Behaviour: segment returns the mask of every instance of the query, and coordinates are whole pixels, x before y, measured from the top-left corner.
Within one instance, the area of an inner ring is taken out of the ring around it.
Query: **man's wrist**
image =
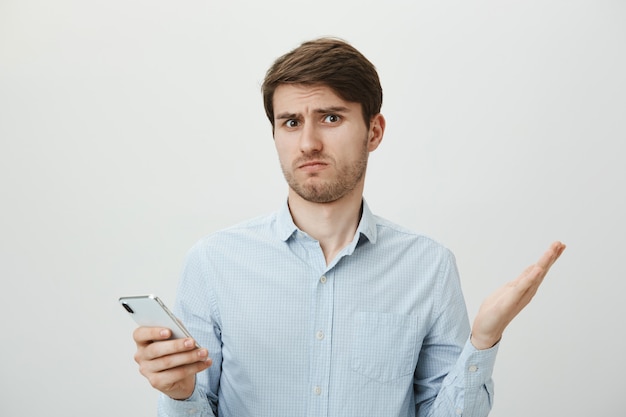
[[[500,342],[501,336],[497,338],[482,338],[476,337],[473,333],[470,337],[470,341],[473,346],[478,350],[485,350],[490,349]]]

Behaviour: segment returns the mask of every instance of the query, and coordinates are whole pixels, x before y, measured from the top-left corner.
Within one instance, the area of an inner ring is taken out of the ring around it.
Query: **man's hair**
[[[357,50],[346,42],[335,38],[321,38],[303,43],[298,47],[277,59],[269,69],[266,74],[262,89],[265,111],[274,129],[274,117],[273,98],[276,88],[282,84],[324,85],[330,88],[345,101],[360,103],[365,123],[369,127],[370,119],[380,112],[382,104],[382,89],[377,72],[373,64]]]

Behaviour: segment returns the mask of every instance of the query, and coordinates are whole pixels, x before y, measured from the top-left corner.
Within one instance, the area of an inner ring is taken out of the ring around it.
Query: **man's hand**
[[[550,268],[566,248],[562,242],[554,242],[537,263],[526,268],[519,277],[497,290],[484,300],[474,321],[472,329],[471,343],[478,349],[487,349],[493,347],[501,338],[506,327],[532,299]]]
[[[211,366],[212,362],[206,349],[196,347],[194,340],[189,338],[183,339],[167,340],[171,335],[170,329],[151,327],[139,327],[132,333],[137,346],[137,350],[134,357],[139,366],[140,373],[147,378],[153,387],[174,399],[181,400],[188,398],[192,395],[195,387],[195,374],[204,370]]]

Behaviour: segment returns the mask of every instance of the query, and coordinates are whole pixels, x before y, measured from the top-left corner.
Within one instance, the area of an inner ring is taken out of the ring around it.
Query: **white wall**
[[[497,391],[493,417],[619,415],[626,366],[624,328],[626,305],[623,300],[626,167],[622,150],[626,135],[626,3],[618,0],[377,2],[363,0],[302,2],[257,1],[71,0],[4,0],[0,1],[0,334],[0,416],[154,415],[156,394],[138,373],[133,360],[132,323],[117,303],[119,295],[154,292],[172,304],[184,253],[199,237],[228,224],[276,209],[287,192],[278,167],[258,88],[272,59],[312,37],[335,35],[350,41],[377,65],[386,95],[383,110],[389,124],[384,143],[371,157],[366,198],[376,213],[437,238],[456,252],[471,317],[484,296],[531,264],[555,238],[569,246],[529,308],[514,322],[503,339],[495,373]]]

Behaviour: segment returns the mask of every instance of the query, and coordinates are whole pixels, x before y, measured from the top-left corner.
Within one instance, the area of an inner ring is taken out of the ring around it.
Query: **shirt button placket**
[[[326,416],[328,412],[328,387],[330,382],[331,342],[332,326],[334,289],[332,283],[331,278],[328,274],[318,276],[318,282],[315,291],[315,305],[313,321],[313,329],[314,344],[311,357],[311,391],[312,401],[309,402],[307,416]]]

